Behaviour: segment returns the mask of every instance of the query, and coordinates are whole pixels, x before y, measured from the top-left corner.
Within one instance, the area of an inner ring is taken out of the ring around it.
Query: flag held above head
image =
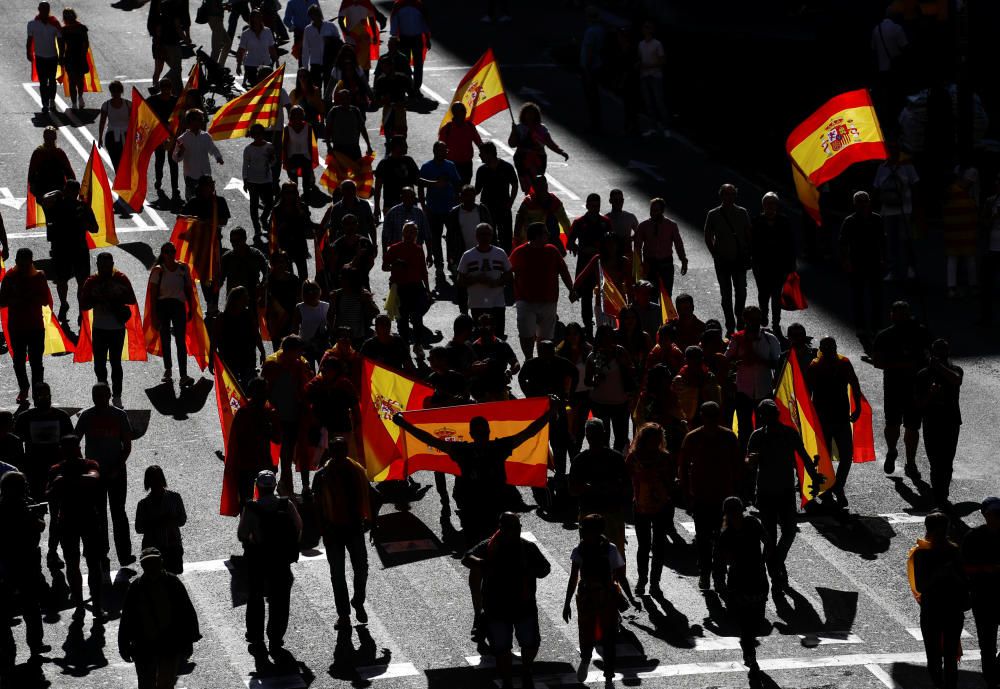
[[[499,67],[493,54],[492,49],[488,49],[472,68],[467,72],[458,85],[451,101],[452,104],[462,102],[466,108],[468,121],[475,125],[480,124],[500,112],[510,109],[501,77]],[[439,129],[452,120],[451,108],[447,107]]]

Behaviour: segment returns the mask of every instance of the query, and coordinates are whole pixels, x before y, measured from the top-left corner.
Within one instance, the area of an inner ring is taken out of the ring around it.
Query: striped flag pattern
[[[375,157],[374,152],[355,161],[341,152],[333,151],[326,156],[326,169],[319,182],[324,187],[332,193],[344,180],[350,179],[354,181],[357,186],[357,196],[364,199],[370,198],[374,184],[373,164]]]
[[[216,140],[241,138],[247,135],[250,127],[257,122],[268,128],[275,125],[280,107],[280,96],[284,75],[284,64],[270,75],[248,91],[225,104],[216,112],[208,129],[208,133]]]

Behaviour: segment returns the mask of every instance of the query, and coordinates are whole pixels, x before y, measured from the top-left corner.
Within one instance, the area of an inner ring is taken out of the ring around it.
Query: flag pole
[[[496,59],[495,54],[493,56],[496,67],[498,80],[504,93],[508,106],[507,108],[511,119],[512,127],[516,126],[516,122],[515,117],[510,105],[510,100],[506,94],[508,93],[502,77],[502,71],[499,63]],[[491,46],[489,50],[492,55],[492,47]]]

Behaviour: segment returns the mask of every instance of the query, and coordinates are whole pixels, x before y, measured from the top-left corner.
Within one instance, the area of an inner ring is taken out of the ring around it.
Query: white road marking
[[[888,689],[905,689],[900,685],[882,668],[876,664],[867,664],[863,666]]]
[[[881,514],[878,516],[885,518],[890,525],[909,524],[923,524],[927,515],[903,513],[889,513],[887,514]]]
[[[306,689],[307,685],[299,673],[286,675],[262,677],[253,677],[247,683],[248,689]]]
[[[229,181],[224,188],[225,191],[232,190],[236,190],[243,195],[246,200],[249,200],[250,196],[248,191],[244,187],[244,182],[240,179],[231,177]]]
[[[26,201],[26,198],[14,197],[12,193],[8,187],[0,187],[0,205],[7,206],[16,210],[20,210]]]
[[[918,627],[914,628],[906,628],[906,632],[917,641],[923,641],[922,630]],[[963,638],[971,639],[973,637],[968,631],[963,629],[961,636]]]
[[[799,635],[799,639],[804,639],[808,636],[818,640],[818,645],[858,644],[864,644],[864,640],[859,637],[855,634],[850,632],[834,632],[825,631],[807,635]]]
[[[379,665],[357,668],[357,673],[362,679],[369,680],[381,680],[415,676],[420,674],[419,670],[411,663],[407,662],[401,663],[394,663],[386,665]]]

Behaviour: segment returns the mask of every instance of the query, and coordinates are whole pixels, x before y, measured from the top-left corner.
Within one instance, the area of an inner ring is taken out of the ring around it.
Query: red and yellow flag
[[[374,481],[397,480],[405,478],[407,474],[403,458],[401,431],[391,419],[396,413],[414,409],[421,409],[426,398],[434,393],[431,388],[404,375],[369,359],[363,358],[360,401],[361,429],[363,439],[365,463],[369,479]]]
[[[456,442],[471,442],[468,427],[472,418],[482,416],[489,420],[492,438],[505,438],[519,433],[549,411],[550,399],[542,397],[405,412],[405,418],[415,426],[439,438]],[[516,449],[505,465],[508,485],[542,487],[546,486],[549,455],[549,424],[545,424],[539,432]],[[403,450],[405,458],[407,475],[423,469],[460,475],[460,469],[447,455],[404,432]]]
[[[326,169],[318,182],[329,191],[333,192],[345,179],[352,179],[356,184],[358,197],[365,199],[370,198],[374,184],[374,176],[372,168],[375,157],[374,152],[356,161],[341,152],[333,151],[326,156]]]
[[[786,151],[793,165],[793,174],[799,196],[809,215],[819,224],[818,187],[836,177],[854,163],[887,157],[883,136],[868,90],[862,89],[841,94],[831,99],[793,130],[786,141]]]
[[[88,47],[86,58],[88,67],[88,71],[84,76],[83,87],[83,91],[87,93],[94,93],[102,91],[102,85],[94,62],[92,49]],[[60,68],[61,76],[57,77],[62,81],[64,91],[64,95],[68,97],[70,94],[68,74]]]
[[[126,325],[126,335],[122,350],[122,361],[144,361],[148,359],[142,325],[142,321],[137,304],[130,304],[131,315]],[[82,315],[80,336],[74,354],[74,363],[85,363],[93,360],[92,330],[93,316],[93,310],[87,310]]]
[[[258,123],[267,128],[272,127],[276,124],[280,105],[280,97],[285,68],[283,64],[279,68],[248,91],[225,104],[216,112],[207,130],[214,140],[241,138],[246,136],[251,126]]]
[[[132,104],[129,123],[125,138],[125,145],[112,189],[136,212],[141,211],[146,197],[148,182],[148,169],[150,160],[155,150],[170,136],[167,128],[146,102],[134,86],[132,92]]]
[[[220,243],[217,237],[217,230],[212,222],[189,216],[178,216],[169,241],[177,248],[176,260],[189,264],[193,279],[201,282],[214,284],[221,273]]]
[[[175,137],[178,136],[183,128],[183,118],[186,111],[187,96],[188,92],[200,90],[200,64],[196,61],[192,66],[186,82],[168,119],[166,125],[171,135]]]
[[[208,335],[199,301],[195,297],[194,302],[195,310],[190,319],[186,320],[186,327],[185,338],[188,355],[194,358],[200,370],[204,370],[207,366],[210,347]],[[151,284],[147,285],[143,322],[143,337],[147,353],[162,357],[162,349],[159,331],[153,324],[154,305],[151,300],[152,295]]]
[[[607,316],[617,320],[620,310],[626,306],[626,300],[622,292],[612,279],[608,277],[599,262],[598,266],[599,278],[599,287],[603,313]]]
[[[31,229],[45,225],[46,221],[43,207],[36,197],[32,193],[29,188],[27,192],[26,207],[25,229]]]
[[[75,347],[72,341],[67,337],[56,318],[50,305],[42,306],[42,317],[45,328],[44,343],[44,355],[60,355],[75,352]],[[8,308],[0,308],[0,324],[4,333],[8,333]],[[13,359],[13,348],[8,348],[11,358]]]
[[[236,411],[246,404],[246,399],[237,381],[219,356],[215,353],[213,361],[216,399],[223,439],[225,457],[229,457],[228,451],[230,430]],[[226,462],[224,468],[219,510],[221,516],[236,516],[240,515],[238,479],[235,462]]]
[[[857,421],[852,424],[853,436],[853,463],[863,463],[877,460],[874,439],[872,407],[862,392],[859,400],[853,396],[853,392],[849,390],[852,403],[859,406],[861,413]]]
[[[835,477],[830,454],[821,427],[801,370],[796,353],[791,349],[774,394],[781,423],[792,427],[798,432],[810,457],[820,457],[815,470],[827,479],[816,491],[816,496],[834,486]],[[796,454],[802,505],[812,499],[812,480],[803,467],[801,458]]]
[[[89,249],[108,247],[119,243],[116,233],[114,215],[114,201],[103,161],[100,156],[95,141],[92,145],[92,150],[81,179],[80,197],[90,206],[94,214],[98,227],[98,232],[93,234],[86,234]]]
[[[673,302],[670,295],[665,288],[661,279],[659,282],[659,289],[661,312],[662,322],[665,323],[680,319]]]
[[[452,104],[460,102],[466,106],[468,120],[473,124],[478,125],[500,112],[510,109],[501,77],[498,64],[490,48],[465,75],[458,85],[451,101]],[[450,107],[447,107],[439,129],[452,120]]]

